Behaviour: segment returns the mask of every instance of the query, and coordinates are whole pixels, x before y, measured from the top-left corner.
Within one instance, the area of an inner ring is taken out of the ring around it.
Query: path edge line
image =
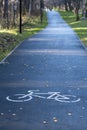
[[[22,41],[21,40],[17,46],[16,44],[16,47],[9,52],[6,57],[3,58],[0,62],[0,64],[3,64],[8,57],[18,48],[21,44],[24,44],[22,43],[29,39],[33,37],[35,35],[36,35],[41,32],[46,28],[47,28],[48,24],[46,27],[38,32],[37,32],[29,37],[27,38]]]
[[[22,41],[18,43],[20,44],[16,45],[16,47],[9,52],[6,57],[1,60],[0,63],[1,64],[3,64],[8,57],[21,45],[25,40]]]

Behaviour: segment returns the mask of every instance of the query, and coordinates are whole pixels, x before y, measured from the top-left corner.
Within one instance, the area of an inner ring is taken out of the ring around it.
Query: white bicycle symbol
[[[59,102],[66,103],[73,103],[81,101],[80,100],[80,98],[78,98],[74,95],[61,95],[60,92],[54,92],[40,93],[36,93],[40,91],[38,90],[30,90],[29,89],[28,94],[15,94],[11,96],[7,96],[6,98],[8,101],[15,102],[24,102],[29,101],[33,99],[33,97],[45,99],[50,100],[52,99]]]

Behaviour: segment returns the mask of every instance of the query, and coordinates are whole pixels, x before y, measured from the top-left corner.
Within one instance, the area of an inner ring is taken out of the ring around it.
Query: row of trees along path
[[[6,28],[8,29],[15,26],[19,24],[19,20],[20,8],[20,1],[21,3],[22,7],[21,9],[23,10],[21,11],[23,16],[25,16],[29,18],[30,14],[34,14],[35,15],[40,14],[40,3],[41,1],[43,5],[43,0],[38,1],[40,0],[0,0],[0,20],[1,20],[0,24],[0,28]]]

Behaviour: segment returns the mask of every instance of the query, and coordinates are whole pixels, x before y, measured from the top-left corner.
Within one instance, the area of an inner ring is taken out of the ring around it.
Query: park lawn
[[[82,20],[81,15],[80,16],[80,20],[78,21],[76,21],[76,18],[73,12],[59,11],[59,12],[62,17],[73,29],[78,35],[83,43],[84,43],[84,44],[87,48],[87,20]]]
[[[0,29],[0,61],[8,55],[19,43],[31,36],[41,30],[47,26],[47,19],[46,14],[45,12],[43,18],[43,22],[41,25],[40,21],[40,17],[38,16],[30,16],[32,17],[27,20],[27,21],[25,20],[23,21],[22,34],[19,33],[19,28],[17,27],[14,29],[8,29],[10,30],[4,29]],[[3,47],[2,45],[4,45],[4,49]]]

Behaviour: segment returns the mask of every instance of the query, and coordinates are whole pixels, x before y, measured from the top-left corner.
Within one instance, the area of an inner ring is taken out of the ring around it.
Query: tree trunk
[[[6,20],[6,25],[8,30],[9,28],[9,23],[8,10],[8,0],[3,1],[5,2],[4,7],[4,16],[3,16]]]
[[[76,8],[76,21],[79,21],[80,19],[79,14],[79,10],[80,9]]]
[[[29,17],[31,15],[31,11],[32,5],[32,0],[30,0],[29,7]]]
[[[65,10],[68,11],[67,0],[64,1],[65,6]]]
[[[72,11],[73,7],[71,5],[71,0],[68,1],[69,10]]]

